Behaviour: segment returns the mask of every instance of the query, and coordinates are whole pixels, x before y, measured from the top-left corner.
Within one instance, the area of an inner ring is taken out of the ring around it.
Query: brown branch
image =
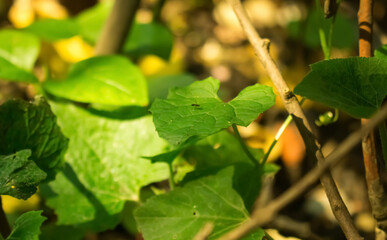
[[[136,9],[137,11],[140,1],[141,0],[116,0],[113,7],[111,12],[103,28],[96,45],[95,52],[96,55],[105,55],[117,53],[121,50],[129,31],[135,17]]]
[[[272,201],[267,206],[254,210],[250,219],[240,226],[229,232],[220,238],[222,240],[239,239],[260,226],[269,223],[277,214],[281,209],[296,199],[308,189],[331,167],[338,163],[347,153],[361,141],[363,135],[369,132],[385,119],[387,118],[387,105],[385,105],[375,116],[370,119],[370,121],[359,130],[349,136],[336,148],[334,152],[327,157],[325,162],[317,166],[308,173],[303,178],[284,193]],[[351,240],[355,238],[347,238]]]
[[[289,114],[291,114],[296,124],[305,143],[308,154],[308,156],[315,160],[322,165],[325,159],[321,152],[320,145],[317,140],[316,136],[303,112],[297,99],[287,85],[282,76],[278,68],[268,52],[269,41],[261,38],[254,28],[239,0],[229,0],[246,34],[258,57],[268,73],[279,93]],[[327,173],[321,177],[321,181],[324,188],[334,214],[341,228],[348,239],[362,239],[356,229],[346,206],[342,200],[335,183],[330,173]]]
[[[193,240],[207,240],[211,234],[213,230],[214,226],[214,224],[210,222],[209,222],[204,225],[204,226],[196,235]]]
[[[311,229],[310,223],[303,222],[299,222],[292,219],[287,216],[282,215],[278,215],[270,224],[267,228],[273,228],[280,231],[284,231],[289,232],[296,237],[298,237],[302,239],[317,240],[323,240],[323,238],[315,234]]]
[[[379,170],[375,145],[375,140],[374,131],[364,135],[362,142],[363,156],[368,193],[373,215],[377,222],[379,228],[386,232],[387,232],[387,197],[380,179]],[[364,57],[372,57],[372,43],[373,5],[373,0],[360,0],[358,15],[359,33],[359,56]],[[366,124],[369,121],[366,119],[361,119],[362,125]]]
[[[373,5],[373,0],[360,0],[358,15],[359,33],[359,56],[364,57],[371,57],[372,55],[372,33],[373,15],[372,11]]]
[[[0,233],[3,237],[5,239],[9,236],[11,232],[11,228],[10,227],[4,211],[2,206],[2,202],[1,195],[0,196]]]

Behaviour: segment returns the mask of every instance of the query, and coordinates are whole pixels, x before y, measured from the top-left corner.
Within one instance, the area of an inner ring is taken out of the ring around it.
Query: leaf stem
[[[243,150],[254,165],[254,166],[258,166],[259,164],[259,162],[252,154],[248,149],[248,148],[245,143],[241,137],[236,125],[234,124],[233,123],[232,127],[234,131],[235,135],[239,142]]]
[[[2,206],[2,202],[1,195],[0,196],[0,236],[4,237],[2,238],[7,238],[11,232],[11,229],[9,224]]]
[[[319,19],[319,34],[321,46],[324,54],[324,58],[325,60],[329,60],[331,56],[332,41],[334,25],[336,18],[338,10],[341,0],[338,0],[336,4],[336,11],[335,11],[329,26],[328,37],[326,35],[324,30],[322,26],[323,24],[322,22],[327,20],[321,15]],[[316,0],[316,7],[320,13],[321,11],[322,13],[321,7],[318,0]]]
[[[262,160],[261,165],[264,165],[266,162],[270,154],[273,149],[284,131],[291,122],[293,119],[292,115],[288,115],[288,116],[283,123],[277,133],[275,137],[268,150],[264,156]],[[300,102],[300,106],[302,106],[303,102],[307,99],[306,98],[302,98]]]
[[[173,167],[171,162],[169,165],[168,163],[169,171],[169,186],[171,191],[174,190],[175,186],[173,171]]]

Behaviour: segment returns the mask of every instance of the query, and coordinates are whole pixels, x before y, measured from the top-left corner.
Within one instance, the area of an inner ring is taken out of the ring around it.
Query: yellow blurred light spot
[[[93,56],[93,47],[92,47],[85,42],[83,40],[80,36],[76,36],[71,38],[58,41],[54,43],[54,47],[60,57],[64,60],[71,63],[80,61]]]
[[[15,28],[23,28],[29,25],[34,21],[35,17],[35,15],[31,0],[16,0],[11,7],[8,13],[8,18]]]
[[[62,19],[67,17],[68,15],[66,8],[59,4],[57,0],[35,0],[33,4],[36,12],[39,17],[46,18]]]
[[[167,66],[167,62],[162,59],[161,58],[154,55],[148,55],[144,57],[139,61],[139,66],[144,75],[148,76],[157,74],[159,72]]]
[[[26,211],[35,210],[39,208],[39,204],[40,200],[39,196],[37,194],[33,194],[29,199],[25,200],[20,200],[6,195],[2,195],[2,201],[4,212],[7,214],[18,212],[22,212]]]
[[[11,188],[14,189],[16,187],[12,185]]]
[[[208,64],[211,65],[213,65],[219,62],[222,57],[223,51],[221,45],[214,39],[209,39],[200,50],[200,58]]]
[[[175,44],[173,48],[171,53],[170,60],[166,61],[158,56],[152,55],[147,55],[140,59],[138,65],[142,72],[145,76],[168,75],[173,75],[178,74],[183,72],[184,67],[183,58],[184,52],[179,46],[179,44]]]
[[[144,23],[142,24],[149,23],[152,21],[153,15],[151,11],[150,10],[140,9],[139,9],[136,14],[136,21],[139,23]]]

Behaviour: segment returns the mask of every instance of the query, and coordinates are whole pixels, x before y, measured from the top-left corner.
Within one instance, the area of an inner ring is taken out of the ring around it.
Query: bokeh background
[[[175,75],[185,75],[187,82],[212,76],[221,81],[220,97],[225,100],[231,99],[243,88],[257,82],[272,86],[270,79],[256,57],[241,28],[230,6],[223,0],[142,0],[135,20],[140,23],[158,22],[168,28],[173,38],[170,55],[167,48],[167,57],[153,54],[132,58],[149,81]],[[318,32],[321,16],[313,0],[247,0],[243,2],[256,28],[262,36],[271,40],[270,51],[289,85],[293,88],[309,72],[309,65],[324,59]],[[0,0],[0,28],[24,28],[41,18],[66,19],[96,13],[91,10],[99,4],[109,8],[111,1],[80,0]],[[363,171],[361,149],[357,148],[333,172],[350,211],[354,214],[357,227],[368,237],[372,237],[374,226],[368,203]],[[298,235],[308,227],[319,233],[332,239],[342,239],[343,237],[332,215],[323,190],[317,186],[303,198],[294,203],[298,208],[289,207],[283,212],[304,224],[297,227],[300,232],[295,233],[285,225],[272,227],[280,230],[282,235]],[[306,160],[304,145],[294,125],[289,126],[269,160],[278,163],[282,167],[275,179],[268,180],[268,184],[273,186],[271,193],[273,197],[287,188],[315,164]],[[50,74],[57,78],[64,77],[71,64],[93,56],[95,43],[82,34],[67,39],[42,43],[42,49],[34,72],[43,79],[46,67],[50,70]],[[333,31],[331,58],[342,58],[357,55],[358,47],[357,13],[358,0],[342,0]],[[280,125],[287,116],[279,97],[275,106],[247,128],[240,128],[241,133],[251,147],[267,149]],[[359,128],[360,122],[340,112],[339,120],[335,123],[317,128],[325,155],[331,151],[351,132]],[[374,0],[374,50],[387,42],[387,0]],[[28,84],[0,81],[0,103],[11,98],[32,99],[38,91]],[[44,201],[36,194],[26,202],[4,196],[4,208],[11,220],[23,212],[32,209],[45,208]],[[132,223],[128,221],[114,230],[98,234],[87,233],[85,239],[140,239],[139,235],[133,234]],[[308,116],[313,122],[321,114],[333,110],[317,104],[306,101],[304,105]],[[46,223],[43,232],[42,239],[49,239],[53,231],[58,231]],[[323,28],[328,29],[330,19],[323,22]],[[63,228],[64,235],[70,230]],[[55,222],[54,214],[49,220]],[[286,238],[279,235],[275,239]]]

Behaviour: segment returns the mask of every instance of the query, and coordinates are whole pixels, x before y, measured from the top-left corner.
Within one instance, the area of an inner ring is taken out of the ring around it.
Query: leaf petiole
[[[276,135],[268,150],[264,156],[261,163],[262,167],[265,164],[271,152],[275,146],[281,136],[286,128],[291,122],[293,118],[292,119],[292,115],[288,115],[284,122],[281,126]],[[306,98],[302,98],[300,102],[300,104],[301,106],[306,99]]]
[[[245,143],[241,137],[236,125],[237,124],[232,124],[232,127],[234,131],[235,135],[239,142],[243,150],[254,165],[254,166],[258,166],[259,164],[259,162],[252,154],[248,149],[248,148]]]
[[[174,190],[175,186],[173,171],[173,168],[172,163],[170,163],[168,164],[169,174],[169,186],[171,191]]]

